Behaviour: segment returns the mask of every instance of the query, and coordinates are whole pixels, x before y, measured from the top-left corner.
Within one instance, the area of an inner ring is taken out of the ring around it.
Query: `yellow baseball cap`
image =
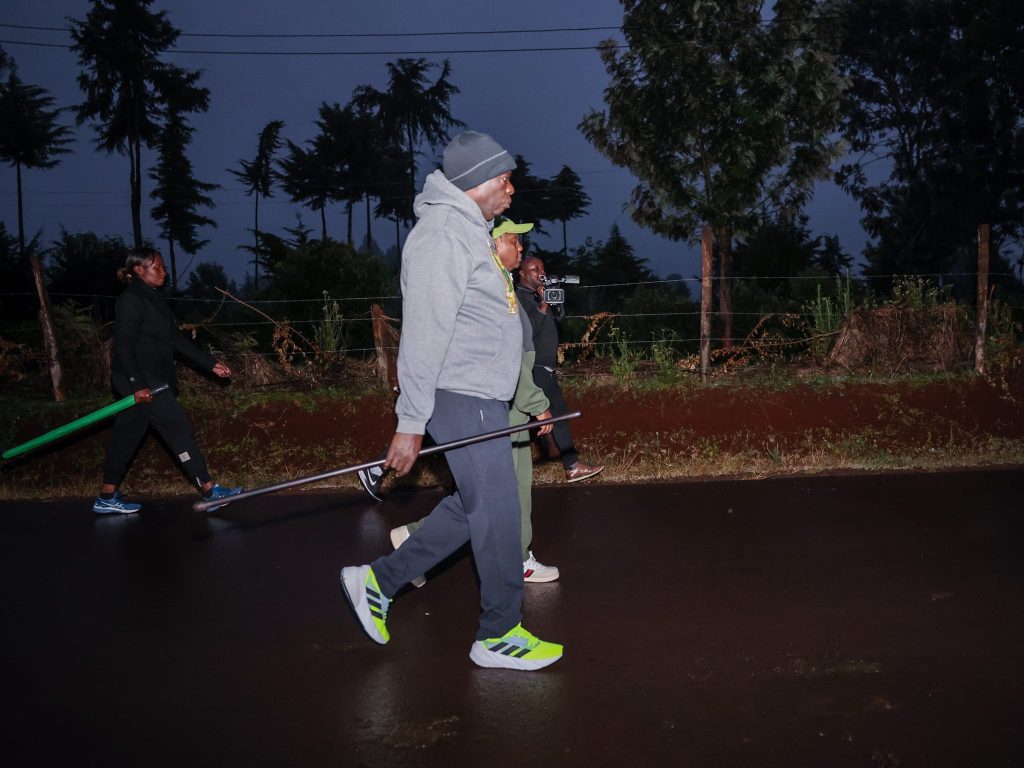
[[[531,231],[534,227],[534,223],[526,223],[518,224],[504,216],[498,216],[491,233],[493,239],[497,240],[501,236],[508,233],[521,234]]]

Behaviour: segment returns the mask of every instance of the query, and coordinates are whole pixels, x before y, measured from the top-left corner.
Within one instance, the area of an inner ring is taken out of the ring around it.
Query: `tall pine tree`
[[[96,144],[107,153],[125,154],[129,157],[132,226],[135,247],[144,245],[141,213],[143,164],[142,149],[155,146],[167,116],[168,100],[173,97],[176,111],[183,114],[205,111],[208,107],[209,92],[197,85],[199,74],[162,61],[161,56],[175,44],[179,33],[167,19],[165,12],[150,12],[151,0],[93,0],[92,8],[83,20],[71,20],[72,50],[77,53],[82,70],[78,76],[78,83],[86,99],[74,108],[79,125],[92,120],[97,134]]]

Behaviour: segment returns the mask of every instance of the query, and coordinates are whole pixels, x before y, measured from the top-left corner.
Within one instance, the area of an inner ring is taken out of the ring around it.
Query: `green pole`
[[[134,395],[129,395],[122,399],[26,442],[3,452],[2,458],[6,460],[25,453],[104,419],[125,410],[135,404]],[[168,385],[164,384],[151,389],[151,393],[155,395],[168,389]]]

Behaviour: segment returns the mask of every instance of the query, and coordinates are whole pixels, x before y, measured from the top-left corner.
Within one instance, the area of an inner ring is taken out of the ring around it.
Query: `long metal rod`
[[[328,471],[315,475],[298,478],[268,486],[249,490],[238,494],[208,501],[201,500],[194,503],[192,508],[197,512],[204,512],[213,507],[219,507],[242,500],[280,491],[299,486],[382,465],[385,463],[385,458]],[[582,412],[576,411],[565,415],[509,427],[456,440],[422,449],[416,454],[420,457],[534,429],[547,425],[580,417]]]
[[[1,457],[6,460],[22,454],[79,430],[135,405],[134,395],[129,395],[121,399],[84,416],[3,452]],[[166,384],[161,384],[150,390],[153,395],[163,392],[170,387]]]

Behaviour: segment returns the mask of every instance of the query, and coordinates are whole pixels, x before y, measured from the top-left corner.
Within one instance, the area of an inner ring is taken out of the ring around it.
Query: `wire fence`
[[[236,330],[240,333],[257,332],[286,325],[293,328],[314,330],[332,322],[364,328],[359,336],[366,338],[372,321],[369,310],[351,312],[334,321],[318,317],[287,318],[287,308],[293,306],[308,314],[310,306],[334,302],[340,305],[388,303],[400,308],[401,296],[397,294],[335,297],[322,295],[315,297],[281,298],[245,298],[245,304],[269,314],[280,314],[282,319],[216,319],[216,312],[208,319],[197,319],[190,324],[218,335]],[[565,320],[586,324],[603,314],[610,314],[616,321],[631,320],[646,321],[649,327],[657,327],[657,320],[675,321],[700,318],[701,312],[693,298],[694,309],[656,312],[625,312],[607,309],[589,314],[565,314]],[[668,342],[678,346],[697,345],[701,340],[701,336],[672,334],[661,338],[598,338],[588,340],[587,345],[597,351],[651,348]],[[699,277],[573,285],[571,292],[582,298],[589,292],[611,289],[623,291],[645,287],[685,285],[702,282]],[[977,280],[976,272],[907,274],[891,274],[850,277],[862,284],[872,281],[890,282],[911,277],[931,280],[940,286],[952,280]],[[806,300],[797,310],[777,309],[730,311],[729,315],[740,320],[783,315],[814,325],[815,311],[806,307]],[[237,312],[247,312],[246,308],[228,297],[205,298],[180,295],[167,297],[169,302],[184,308],[225,307]],[[783,275],[729,277],[731,283],[783,281],[810,281],[834,286],[837,280],[847,280],[845,276]],[[67,302],[87,307],[98,302],[115,302],[118,294],[62,292],[50,292],[51,300],[58,305]],[[0,337],[19,338],[39,336],[39,326],[28,323],[0,329]],[[722,336],[710,336],[709,342],[716,345],[740,344],[746,340],[744,335]],[[376,347],[367,345],[345,347],[345,355],[365,357],[375,352]],[[237,351],[238,356],[268,358],[280,357],[277,351],[251,351]],[[0,292],[0,300],[11,298],[35,298],[35,292]],[[989,278],[1018,279],[1012,272],[989,272]],[[1024,316],[1024,306],[1010,306],[1013,319]],[[719,310],[709,312],[713,320],[723,317]],[[711,277],[712,286],[721,283],[721,277]],[[399,325],[402,319],[393,318]]]

